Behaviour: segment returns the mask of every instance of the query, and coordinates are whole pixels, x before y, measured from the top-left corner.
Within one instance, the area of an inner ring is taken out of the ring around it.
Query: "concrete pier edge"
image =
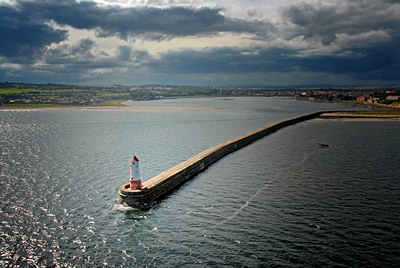
[[[143,209],[148,208],[153,203],[174,190],[187,181],[191,179],[198,174],[223,157],[248,145],[259,139],[275,132],[282,128],[319,117],[323,114],[331,113],[352,112],[350,111],[319,111],[275,123],[233,139],[205,150],[194,156],[144,182],[141,190],[129,190],[129,184],[125,184],[120,187],[118,195],[118,203],[128,206]]]

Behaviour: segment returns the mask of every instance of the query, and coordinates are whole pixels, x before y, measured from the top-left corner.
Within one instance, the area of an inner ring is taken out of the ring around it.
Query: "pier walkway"
[[[141,190],[130,190],[129,184],[125,184],[120,187],[118,197],[118,203],[132,207],[145,208],[149,206],[154,202],[177,188],[182,184],[192,178],[223,157],[245,146],[282,128],[315,118],[331,112],[326,111],[322,111],[296,117],[291,119],[282,121],[251,132],[205,150],[194,156],[144,182]]]

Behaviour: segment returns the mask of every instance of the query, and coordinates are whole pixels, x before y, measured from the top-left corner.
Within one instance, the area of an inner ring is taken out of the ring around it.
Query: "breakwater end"
[[[275,123],[233,139],[205,150],[194,156],[169,169],[144,182],[141,190],[131,190],[128,184],[121,185],[119,189],[117,202],[124,205],[142,209],[150,207],[153,202],[161,198],[176,189],[185,182],[189,180],[223,157],[246,146],[259,139],[277,131],[282,128],[319,117],[323,114],[334,113],[330,111],[321,111],[319,112],[311,113]],[[342,111],[334,111],[337,113],[342,113]]]

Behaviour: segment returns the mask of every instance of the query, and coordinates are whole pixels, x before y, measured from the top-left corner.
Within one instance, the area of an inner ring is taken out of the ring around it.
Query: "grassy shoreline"
[[[109,100],[111,101],[106,101],[102,103],[94,105],[89,105],[67,104],[60,104],[54,103],[56,104],[44,103],[17,103],[1,105],[0,110],[2,110],[7,109],[5,110],[14,109],[35,109],[58,108],[62,109],[75,108],[86,108],[107,107],[128,107],[127,103],[131,100]]]
[[[110,101],[107,101],[97,105],[85,105],[51,104],[11,104],[0,106],[0,111],[17,111],[40,110],[183,110],[218,110],[224,108],[218,107],[212,107],[190,106],[175,106],[137,105],[132,106],[128,104],[132,101],[130,100],[114,100]]]

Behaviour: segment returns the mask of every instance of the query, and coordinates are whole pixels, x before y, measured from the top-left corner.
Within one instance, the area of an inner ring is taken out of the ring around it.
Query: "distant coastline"
[[[292,97],[298,100],[304,100],[320,102],[342,102],[364,104],[391,108],[400,107],[400,85],[369,87],[320,88],[295,87],[291,88],[246,88],[238,87],[226,88],[158,85],[130,86],[117,85],[111,86],[94,86],[51,84],[3,83],[0,82],[0,107],[8,109],[12,107],[23,108],[44,108],[73,107],[124,106],[128,100],[137,101],[157,100],[183,98],[204,97]]]
[[[53,104],[16,104],[0,106],[0,111],[26,111],[49,110],[129,110],[133,111],[148,110],[168,110],[172,111],[199,110],[219,110],[224,108],[218,107],[190,106],[143,105],[147,101],[121,100],[112,100],[99,105],[87,105]],[[336,120],[379,120],[400,120],[400,109],[393,109],[385,105],[380,105],[380,107],[389,109],[366,110],[361,111],[325,113],[320,116],[319,119]],[[367,105],[365,104],[357,103],[361,105]]]
[[[62,105],[26,105],[0,106],[0,111],[28,111],[33,110],[31,111],[38,110],[217,110],[224,109],[220,107],[212,107],[190,106],[172,106],[138,105],[132,106],[128,104],[132,101],[127,101],[118,105],[96,105],[92,106]]]

